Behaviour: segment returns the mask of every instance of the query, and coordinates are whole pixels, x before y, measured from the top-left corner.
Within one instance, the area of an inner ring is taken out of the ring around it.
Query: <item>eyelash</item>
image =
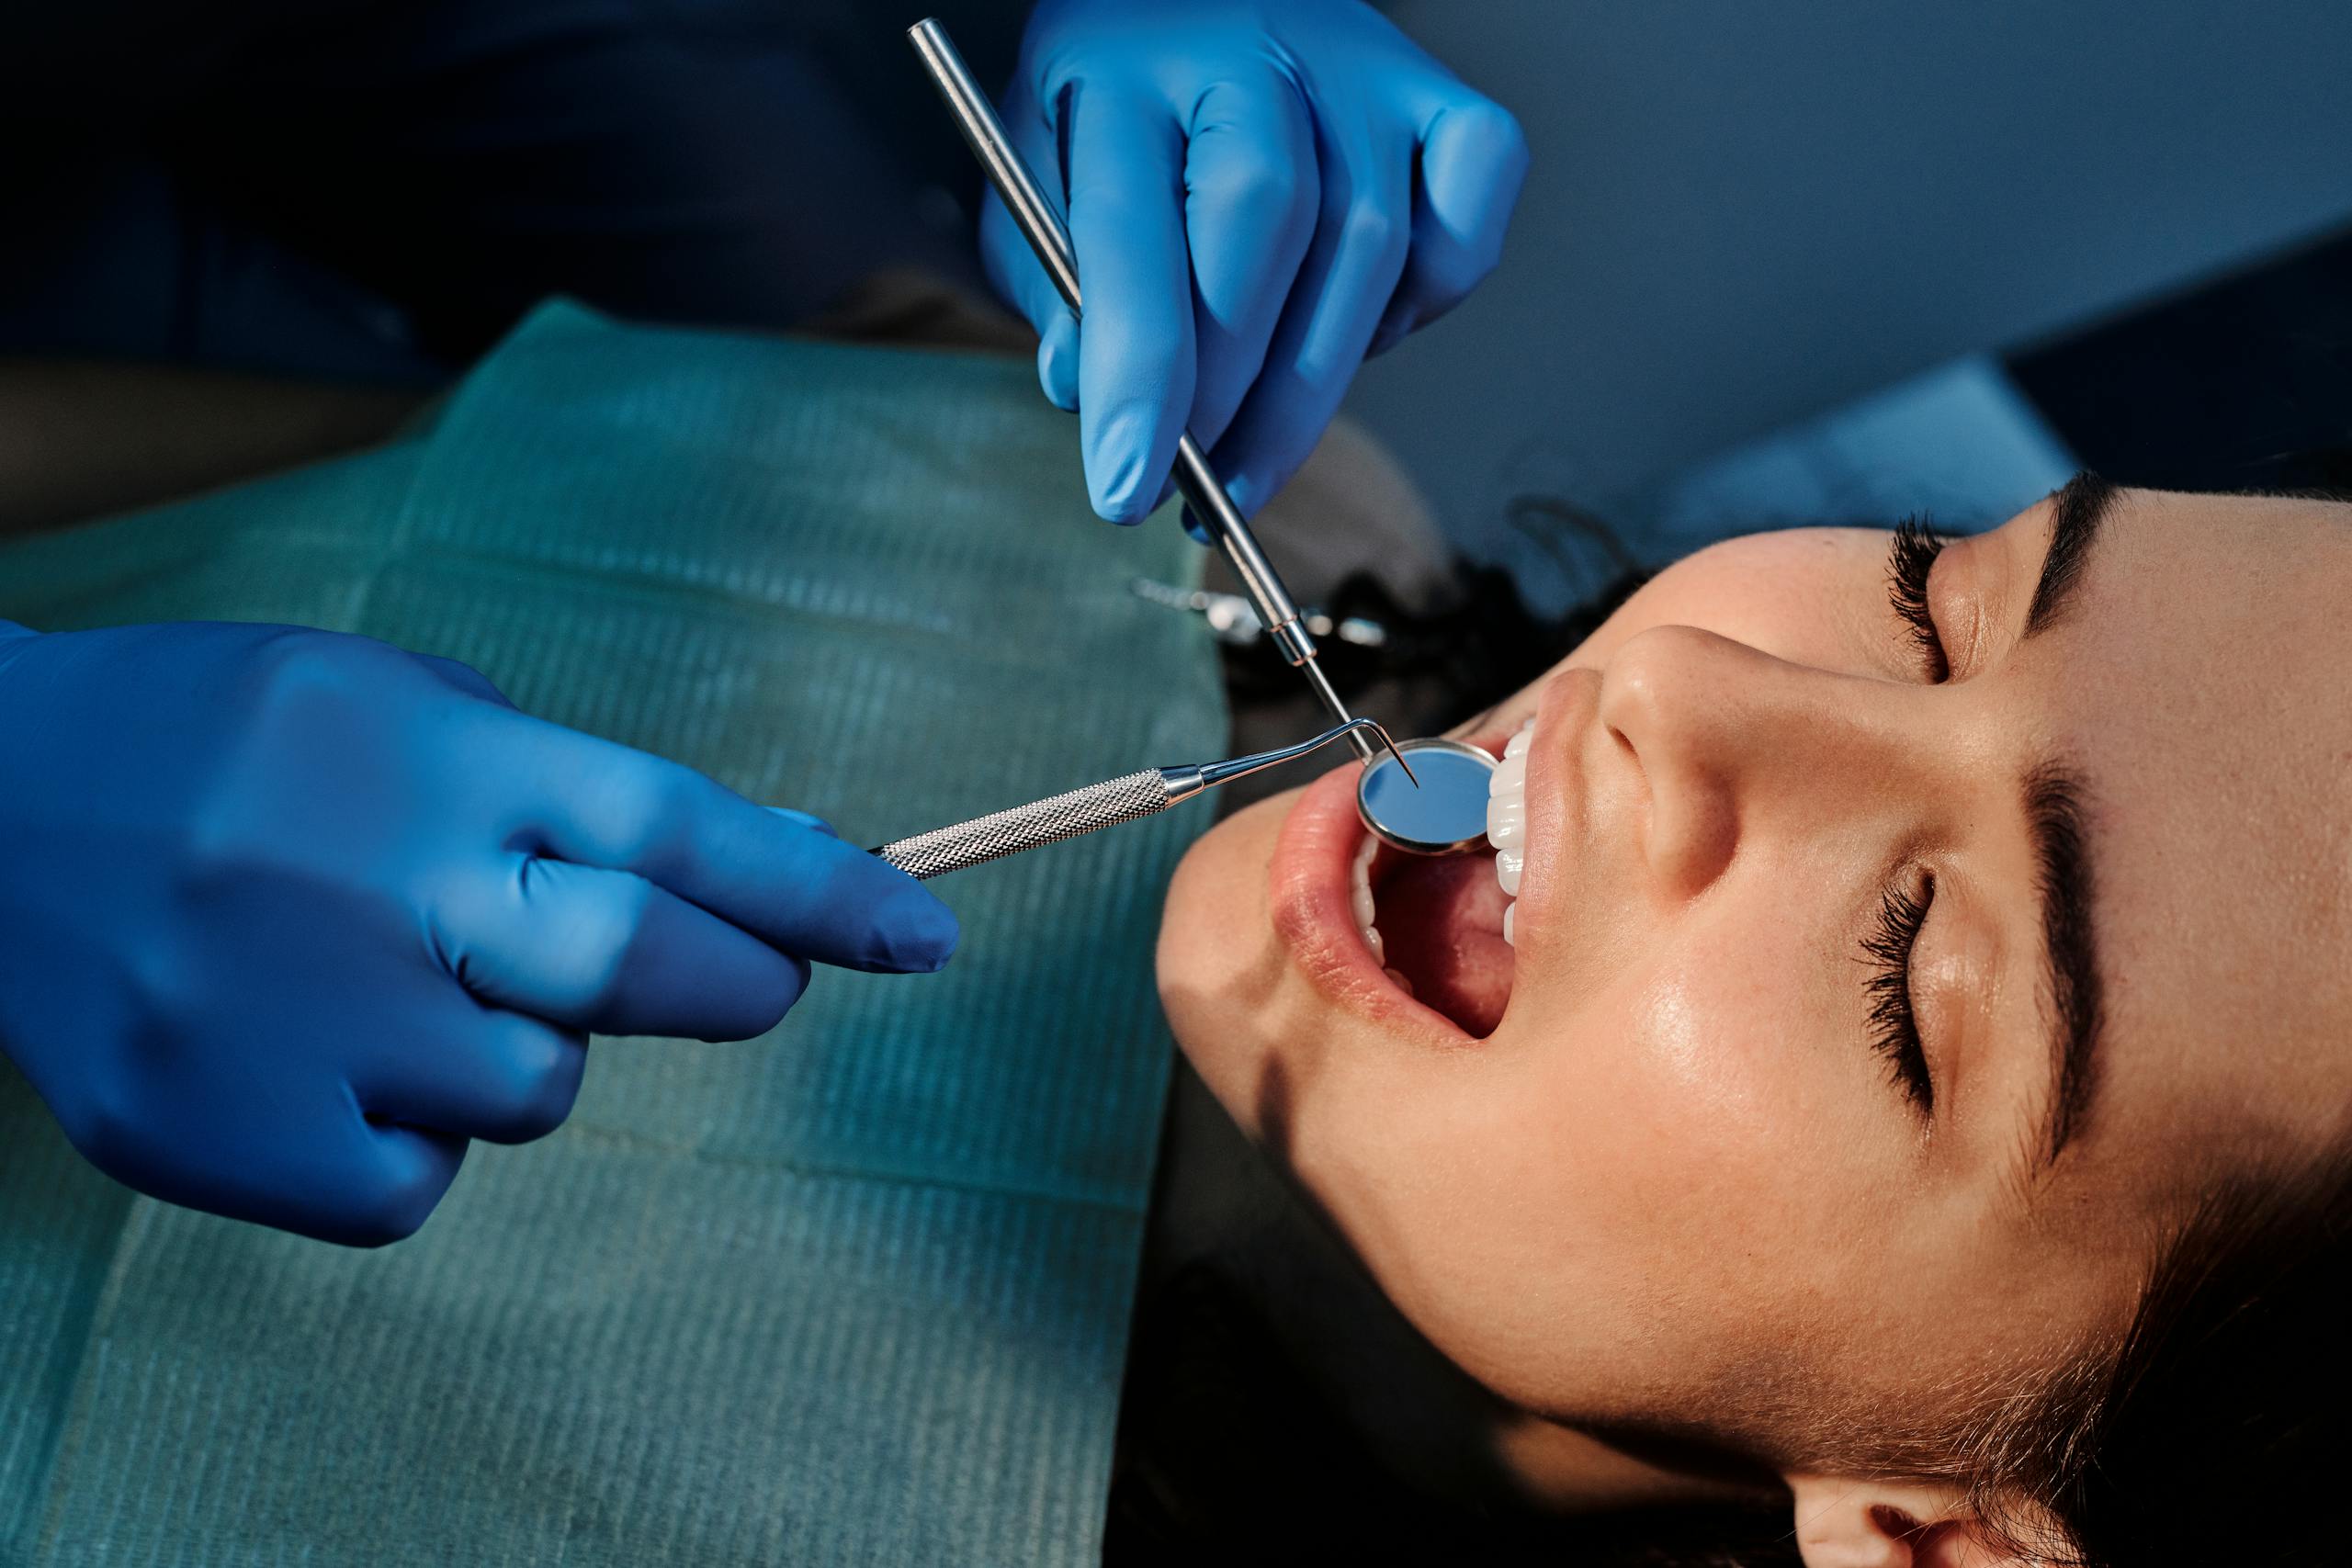
[[[1924,1116],[1932,1112],[1935,1094],[1913,1008],[1910,981],[1911,960],[1935,892],[1932,876],[1917,895],[1905,888],[1890,888],[1882,894],[1875,930],[1862,940],[1862,950],[1873,971],[1865,987],[1870,1004],[1869,1021],[1872,1048],[1886,1061],[1892,1082],[1904,1090]]]
[[[1950,675],[1949,664],[1928,603],[1928,574],[1947,542],[1917,516],[1902,518],[1894,531],[1887,565],[1888,593],[1895,615],[1904,625],[1930,682],[1940,682]]]

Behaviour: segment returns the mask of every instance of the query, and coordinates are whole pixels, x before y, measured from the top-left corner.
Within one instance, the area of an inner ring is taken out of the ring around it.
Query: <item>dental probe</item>
[[[870,852],[921,880],[1158,813],[1226,783],[1304,756],[1341,737],[1358,739],[1367,731],[1394,755],[1396,748],[1377,722],[1358,716],[1299,744],[1223,761],[1145,769],[1028,804],[886,843]]]
[[[967,141],[1073,315],[1082,314],[1075,254],[1063,220],[1036,182],[989,102],[937,19],[929,17],[909,29],[909,36]],[[1189,431],[1180,437],[1173,472],[1175,486],[1222,548],[1276,645],[1291,665],[1302,671],[1320,704],[1339,722],[1363,763],[1371,764],[1378,753],[1362,733],[1347,728],[1352,717],[1319,667],[1317,649],[1283,582]]]

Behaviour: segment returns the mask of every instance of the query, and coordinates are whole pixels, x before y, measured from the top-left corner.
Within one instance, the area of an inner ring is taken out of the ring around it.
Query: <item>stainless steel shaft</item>
[[[1336,739],[1374,736],[1411,779],[1412,768],[1385,729],[1370,718],[1354,718],[1298,743],[1224,761],[1142,770],[1040,800],[884,844],[871,852],[918,878],[927,878],[1151,815],[1223,784],[1307,756]]]
[[[972,151],[1072,313],[1083,314],[1075,254],[1061,215],[1038,184],[960,55],[936,19],[926,19],[910,29],[910,38]],[[1172,474],[1176,487],[1229,561],[1278,649],[1291,664],[1301,669],[1318,701],[1339,722],[1352,717],[1315,662],[1318,652],[1280,577],[1189,431],[1180,437]],[[1347,738],[1362,761],[1370,762],[1376,752],[1362,733],[1351,731]]]
[[[1145,769],[1045,799],[887,843],[873,852],[921,880],[1157,813],[1198,790],[1172,789],[1163,769]]]

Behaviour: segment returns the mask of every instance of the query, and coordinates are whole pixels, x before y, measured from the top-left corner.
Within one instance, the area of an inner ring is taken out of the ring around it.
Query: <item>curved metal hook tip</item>
[[[1203,784],[1214,786],[1303,756],[1351,733],[1369,730],[1394,757],[1418,789],[1419,784],[1404,757],[1384,728],[1372,718],[1355,717],[1312,739],[1291,746],[1202,766],[1200,773]]]

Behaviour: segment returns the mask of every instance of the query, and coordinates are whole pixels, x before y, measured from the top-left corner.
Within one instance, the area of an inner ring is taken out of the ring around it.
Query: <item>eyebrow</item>
[[[2119,487],[2088,470],[2078,473],[2052,495],[2053,515],[2051,534],[2027,616],[2022,638],[2030,638],[2052,625],[2063,614],[2077,588],[2092,546],[2113,508]]]
[[[2036,881],[2043,936],[2044,990],[2049,1003],[2051,1081],[2031,1169],[2036,1176],[2051,1168],[2087,1117],[2098,1083],[2102,1001],[2093,912],[2093,883],[2085,831],[2084,791],[2077,777],[2059,764],[2046,761],[2029,771],[2024,783],[2025,808],[2037,870]]]
[[[2037,1175],[2052,1166],[2087,1117],[2098,1081],[2098,1052],[2102,1009],[2083,785],[2075,773],[2052,761],[2029,769],[2023,782],[2024,808],[2034,861],[2042,933],[2043,987],[2049,1006],[2051,1080],[2030,1169]],[[2119,487],[2085,470],[2053,494],[2051,534],[2028,613],[2023,638],[2030,638],[2059,621],[2076,594],[2094,543],[2113,510]]]

